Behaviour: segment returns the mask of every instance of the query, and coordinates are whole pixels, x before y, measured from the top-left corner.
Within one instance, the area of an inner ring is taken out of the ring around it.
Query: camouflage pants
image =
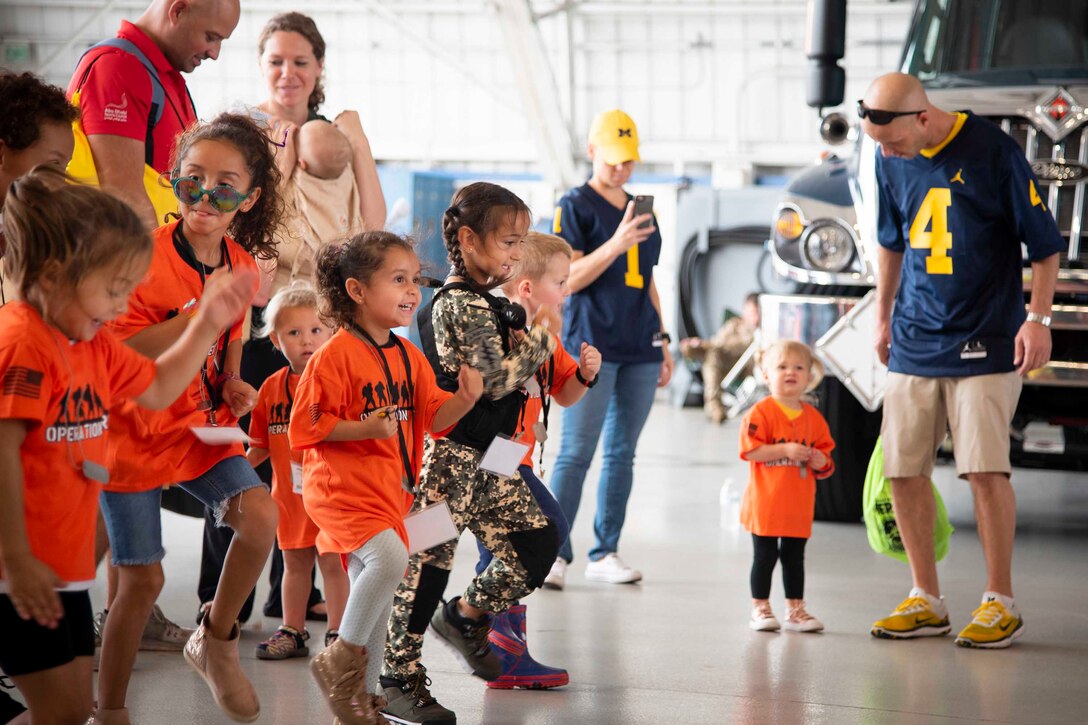
[[[550,525],[520,474],[507,479],[477,469],[482,454],[475,449],[446,440],[428,440],[417,496],[412,511],[443,499],[447,502],[458,531],[468,529],[495,555],[491,564],[471,581],[463,596],[465,603],[492,612],[502,612],[533,590],[529,575],[510,537],[511,533],[542,529]],[[395,594],[382,675],[404,679],[419,670],[424,631],[437,606],[437,596],[420,597],[420,611],[414,611],[425,566],[440,570],[447,576],[452,567],[457,540],[410,556],[406,574]]]

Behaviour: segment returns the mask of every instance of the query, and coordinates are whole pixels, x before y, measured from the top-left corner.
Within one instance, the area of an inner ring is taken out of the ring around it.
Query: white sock
[[[935,613],[940,614],[946,614],[946,608],[943,597],[935,597],[924,590],[915,586],[910,592],[909,596],[914,597],[921,597],[927,600]]]
[[[1003,595],[993,591],[987,591],[983,593],[982,602],[984,603],[995,600],[1001,603],[1006,609],[1015,614],[1019,612],[1017,611],[1014,598]]]

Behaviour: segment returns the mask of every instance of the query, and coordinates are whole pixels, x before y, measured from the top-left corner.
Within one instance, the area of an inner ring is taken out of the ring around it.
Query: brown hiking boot
[[[217,704],[229,718],[238,722],[251,722],[257,720],[260,714],[260,705],[256,692],[241,668],[238,649],[239,627],[237,621],[233,626],[229,639],[221,640],[213,637],[208,629],[208,619],[206,615],[200,625],[185,645],[184,656],[187,661],[207,683]]]
[[[346,725],[377,725],[381,722],[364,685],[364,681],[367,664],[367,653],[364,647],[361,655],[354,652],[351,647],[341,639],[337,640],[313,658],[310,665],[311,674],[317,683],[336,718]]]

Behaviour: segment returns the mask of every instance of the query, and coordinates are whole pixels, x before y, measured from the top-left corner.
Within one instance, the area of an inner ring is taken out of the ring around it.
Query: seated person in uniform
[[[714,336],[707,341],[697,337],[686,338],[680,342],[681,353],[685,359],[701,363],[701,373],[704,391],[704,411],[714,423],[721,424],[727,416],[722,400],[721,384],[726,375],[750,346],[759,324],[759,294],[754,292],[747,295],[740,315],[728,318]]]

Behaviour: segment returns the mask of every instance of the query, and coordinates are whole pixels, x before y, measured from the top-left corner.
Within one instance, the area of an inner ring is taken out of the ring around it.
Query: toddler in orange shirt
[[[823,369],[808,347],[798,341],[780,340],[765,349],[759,357],[759,364],[771,394],[752,408],[741,422],[740,457],[750,463],[750,479],[742,500],[741,522],[753,536],[754,558],[750,576],[753,610],[749,625],[755,631],[776,631],[782,629],[803,632],[820,632],[824,625],[806,611],[804,599],[804,548],[811,533],[815,507],[816,479],[829,477],[835,469],[830,455],[835,445],[826,422],[817,409],[801,400],[822,379]],[[769,600],[773,570],[780,559],[788,613],[783,626],[774,615]]]
[[[315,556],[324,581],[328,614],[328,627],[325,637],[326,647],[336,638],[348,593],[348,579],[337,553],[317,554],[316,541],[319,530],[306,512],[302,497],[302,455],[291,451],[288,428],[299,379],[310,358],[332,335],[332,329],[319,318],[317,293],[308,282],[296,281],[273,296],[265,311],[265,327],[260,331],[287,358],[289,365],[270,376],[261,387],[252,413],[249,433],[251,441],[246,457],[255,468],[270,457],[273,471],[272,494],[279,511],[277,537],[284,561],[282,588],[284,623],[271,637],[258,645],[256,655],[259,659],[276,660],[307,656],[309,635],[305,628],[306,611]]]
[[[15,288],[15,299],[0,310],[0,628],[4,633],[0,665],[27,700],[30,722],[85,723],[93,714],[92,668],[95,645],[89,589],[95,577],[95,533],[99,493],[108,481],[107,442],[111,408],[128,399],[148,409],[166,409],[185,389],[217,337],[248,306],[257,275],[244,271],[211,279],[192,322],[152,360],[126,346],[103,325],[124,312],[131,293],[147,271],[152,255],[152,241],[139,218],[125,203],[95,188],[72,184],[62,172],[43,166],[13,183],[3,205],[7,245],[4,267]]]

